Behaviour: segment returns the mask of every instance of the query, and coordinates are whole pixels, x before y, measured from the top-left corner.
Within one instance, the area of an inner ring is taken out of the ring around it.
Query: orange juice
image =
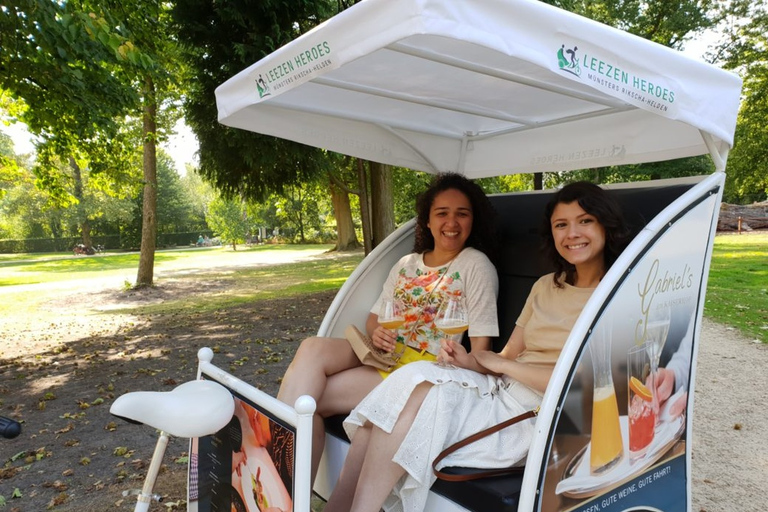
[[[387,329],[394,330],[398,329],[400,327],[404,324],[404,319],[394,319],[392,320],[383,320],[385,321],[380,320],[378,323],[383,327]]]
[[[623,444],[619,421],[618,407],[614,389],[612,385],[594,389],[592,424],[590,469],[592,474],[599,474],[613,467],[621,458],[623,454]]]

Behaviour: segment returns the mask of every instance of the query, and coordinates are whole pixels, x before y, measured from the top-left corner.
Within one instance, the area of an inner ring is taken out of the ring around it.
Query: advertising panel
[[[191,443],[189,481],[189,510],[203,512],[288,512],[293,510],[295,428],[288,426],[249,400],[234,392],[235,411],[232,419],[228,425],[214,435],[193,439]]]
[[[638,255],[595,319],[581,352],[573,377],[560,398],[560,413],[550,434],[550,446],[541,485],[543,490],[538,510],[545,512],[566,512],[679,511],[688,509],[689,421],[691,374],[704,281],[713,219],[716,213],[718,195],[713,193],[701,197],[664,226]]]

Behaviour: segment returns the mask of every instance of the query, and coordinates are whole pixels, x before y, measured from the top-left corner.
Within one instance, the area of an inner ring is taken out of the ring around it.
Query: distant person
[[[199,235],[197,242],[197,246],[203,246],[204,242],[204,239],[202,235]]]

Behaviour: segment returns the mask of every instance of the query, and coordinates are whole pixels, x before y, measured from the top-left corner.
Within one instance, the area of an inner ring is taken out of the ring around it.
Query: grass
[[[224,308],[257,299],[292,295],[330,289],[338,289],[362,258],[360,253],[343,254],[328,258],[310,259],[295,264],[279,264],[280,260],[289,261],[300,255],[321,255],[333,246],[327,245],[272,246],[242,247],[235,251],[228,247],[203,248],[188,250],[162,250],[155,254],[155,283],[161,286],[168,279],[183,279],[188,287],[202,290],[202,293],[188,294],[177,300],[170,299],[154,308],[150,306],[132,309],[131,313],[208,311]],[[57,258],[13,258],[0,262],[0,317],[43,314],[40,308],[46,301],[60,296],[61,290],[79,286],[75,280],[100,279],[106,287],[118,291],[126,284],[135,282],[139,258],[138,253],[130,253]],[[232,281],[226,293],[220,292],[217,282]],[[44,284],[30,288],[11,285]]]
[[[39,255],[14,255],[10,258],[0,258],[0,287],[5,286],[54,282],[125,275],[130,280],[134,281],[139,261],[139,252],[108,254],[86,256],[73,256],[69,254],[65,256],[44,258]],[[293,245],[289,246],[277,245],[251,247],[242,246],[236,252],[229,247],[196,248],[190,249],[162,250],[155,252],[155,272],[159,273],[165,270],[184,268],[207,268],[214,262],[219,265],[235,264],[238,259],[263,252],[307,252],[331,249],[330,245]]]
[[[250,303],[262,299],[282,298],[323,291],[339,289],[362,259],[362,253],[340,253],[333,258],[274,265],[249,269],[236,270],[223,275],[219,272],[196,274],[195,278],[203,282],[216,282],[229,281],[226,291],[209,293],[204,295],[192,295],[173,300],[166,300],[161,303],[140,306],[129,311],[135,314],[183,314],[211,312]],[[121,310],[112,310],[114,314]]]
[[[217,292],[215,285],[210,293],[197,294],[157,304],[141,306],[135,313],[181,313],[217,310],[262,299],[292,296],[339,288],[361,260],[361,253],[356,253],[287,264],[263,265],[206,271],[215,261],[217,265],[235,264],[237,259],[264,253],[296,252],[326,250],[331,246],[247,246],[235,251],[226,247],[157,251],[155,258],[155,276],[174,269],[196,269],[189,277],[202,284],[231,281],[225,292]],[[768,233],[745,235],[720,235],[716,237],[708,284],[705,315],[717,322],[735,327],[748,337],[768,343]],[[55,258],[31,257],[27,255],[0,258],[0,287],[20,284],[64,282],[69,280],[113,276],[125,276],[127,280],[133,280],[138,266],[138,253]],[[32,308],[40,299],[40,291],[26,291],[4,297],[5,307],[0,306],[0,313],[26,307]]]
[[[768,344],[768,233],[737,235],[720,235],[716,237],[707,290],[705,309],[705,315],[717,322],[735,327],[745,335]]]

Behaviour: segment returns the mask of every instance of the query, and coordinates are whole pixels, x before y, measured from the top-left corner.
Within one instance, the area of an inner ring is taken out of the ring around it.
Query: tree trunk
[[[366,255],[370,253],[373,248],[372,239],[371,212],[367,182],[367,174],[365,168],[365,161],[357,158],[358,178],[358,187],[360,191],[360,211],[362,226],[363,240],[364,250]]]
[[[375,247],[385,239],[388,235],[394,231],[394,203],[391,186],[391,166],[375,162],[370,162],[371,174],[371,193],[372,213],[371,217],[372,221],[373,247]]]
[[[77,211],[77,218],[81,233],[81,239],[86,248],[92,247],[92,243],[90,235],[90,224],[88,219],[84,197],[82,177],[82,172],[74,157],[70,156],[69,162],[73,172],[74,188],[73,195],[78,200]]]
[[[143,200],[142,231],[140,257],[136,287],[152,286],[153,280],[154,254],[156,247],[157,223],[156,213],[157,197],[156,127],[156,119],[157,107],[154,86],[151,77],[145,77],[144,88],[143,131],[143,169],[144,179]]]
[[[330,188],[334,215],[336,222],[337,238],[336,251],[347,251],[357,249],[360,245],[356,237],[354,225],[352,218],[349,196],[346,191],[340,189],[331,181]]]

